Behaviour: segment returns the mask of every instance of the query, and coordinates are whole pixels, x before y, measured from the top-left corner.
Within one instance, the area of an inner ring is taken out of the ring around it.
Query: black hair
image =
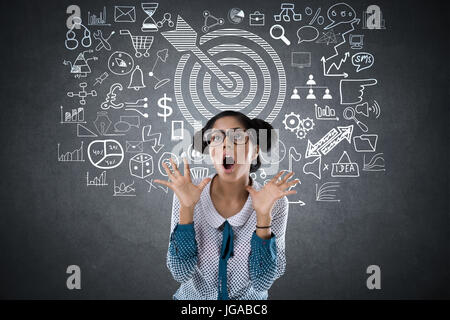
[[[252,143],[259,146],[262,152],[266,152],[270,151],[273,139],[277,138],[275,132],[272,132],[273,128],[272,125],[262,119],[256,118],[251,119],[243,113],[231,110],[226,110],[217,114],[207,121],[205,126],[194,134],[193,145],[195,150],[203,154],[208,146],[208,142],[204,138],[204,134],[213,127],[214,123],[220,118],[228,116],[232,116],[238,119],[247,131],[249,129],[249,135]],[[260,156],[258,155],[255,165],[253,162],[250,167],[250,173],[257,171],[261,165]],[[259,131],[263,129],[267,135],[265,141],[261,144]]]

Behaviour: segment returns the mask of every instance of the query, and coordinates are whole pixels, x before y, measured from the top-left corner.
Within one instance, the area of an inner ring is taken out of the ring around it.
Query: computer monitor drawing
[[[352,49],[362,49],[363,43],[364,35],[352,35],[351,33],[349,40],[350,45]]]
[[[292,52],[291,57],[291,63],[292,67],[297,67],[302,68],[307,67],[311,67],[311,52]]]

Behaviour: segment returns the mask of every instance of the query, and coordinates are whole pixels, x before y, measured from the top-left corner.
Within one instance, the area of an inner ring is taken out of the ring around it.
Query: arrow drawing
[[[223,84],[225,88],[233,88],[233,80],[221,70],[219,66],[210,59],[197,45],[197,39],[198,37],[197,32],[178,15],[177,20],[177,24],[175,30],[167,31],[161,33],[174,47],[177,51],[181,52],[190,51],[210,70],[210,74],[217,77]]]
[[[152,146],[153,152],[157,153],[165,146],[160,142],[161,140],[161,133],[156,133],[150,134],[151,130],[151,125],[147,125],[142,127],[142,141],[145,142],[153,141],[154,142]]]
[[[325,155],[329,153],[334,147],[338,145],[341,141],[346,140],[351,144],[351,140],[353,129],[353,125],[345,127],[339,127],[331,129],[329,132],[316,143],[312,144],[310,140],[308,140],[307,148],[305,154],[305,158],[316,156],[321,156],[321,154]]]
[[[354,24],[360,22],[360,19],[356,18],[354,20],[349,23],[351,27],[350,29],[345,32],[341,34],[342,40],[341,42],[334,46],[335,54],[327,58],[326,59],[323,55],[321,59],[323,66],[323,72],[324,76],[342,76],[347,79],[348,75],[348,74],[344,72],[339,74],[330,74],[331,69],[333,66],[338,70],[341,68],[342,64],[346,61],[349,56],[348,52],[345,53],[344,58],[342,58],[339,64],[333,63],[330,65],[328,69],[326,69],[325,65],[328,61],[333,59],[339,56],[339,54],[338,47],[339,47],[345,43],[346,43],[345,35],[355,30]]]
[[[327,60],[326,58],[322,56],[321,60],[323,68],[323,72],[324,76],[335,76],[347,78],[348,76],[349,75],[345,72],[338,74],[330,74],[330,70],[332,69],[333,65],[337,71],[338,70],[341,68],[342,64],[346,62],[347,58],[350,56],[349,52],[346,52],[344,56],[344,58],[342,58],[338,64],[334,63],[331,64],[327,70],[326,69],[325,65]],[[329,59],[332,57],[328,58]]]

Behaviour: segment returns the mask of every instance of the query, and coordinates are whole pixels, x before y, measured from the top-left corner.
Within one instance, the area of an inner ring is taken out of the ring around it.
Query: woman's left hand
[[[280,181],[279,179],[283,174],[286,170],[282,170],[265,185],[261,190],[257,191],[251,186],[247,186],[246,188],[252,198],[253,209],[255,209],[257,216],[266,216],[270,217],[271,212],[274,204],[277,200],[282,198],[282,197],[296,193],[296,190],[285,191],[287,189],[301,181],[297,179],[291,181],[287,181],[295,172],[291,172],[286,175]]]

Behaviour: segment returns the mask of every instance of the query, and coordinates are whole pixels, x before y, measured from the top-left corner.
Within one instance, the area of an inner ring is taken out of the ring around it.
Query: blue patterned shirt
[[[276,279],[284,273],[286,264],[285,253],[285,236],[288,214],[288,199],[284,197],[276,201],[272,213],[272,237],[266,240],[256,236],[256,213],[253,207],[250,195],[240,212],[227,219],[221,216],[215,208],[210,195],[211,181],[203,190],[201,197],[194,210],[194,223],[183,225],[179,224],[180,202],[174,193],[169,246],[167,256],[167,265],[175,280],[182,283],[172,298],[180,300],[200,300],[205,299],[214,300],[219,298],[219,283],[221,279],[226,279],[225,297],[229,299],[258,300],[268,298],[268,290]],[[224,239],[224,229],[232,235],[232,254],[226,260],[225,267],[218,268],[221,260],[222,243]],[[257,191],[263,187],[253,179],[253,186]],[[193,183],[197,185],[203,179],[193,179]],[[226,275],[219,273],[219,269],[226,271]],[[212,179],[215,174],[209,175]]]

